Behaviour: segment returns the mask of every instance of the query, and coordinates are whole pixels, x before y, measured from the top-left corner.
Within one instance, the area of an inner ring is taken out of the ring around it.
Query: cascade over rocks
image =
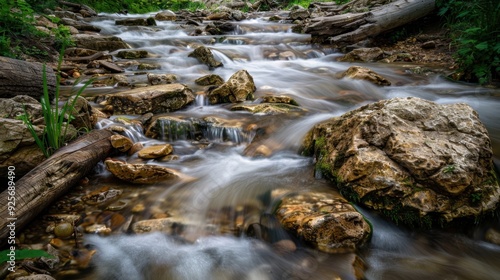
[[[96,102],[100,103],[103,105],[111,105],[115,114],[124,114],[141,115],[150,112],[156,114],[175,111],[183,108],[194,101],[194,96],[191,90],[186,86],[182,84],[165,84],[133,89],[114,94],[103,95],[96,98]]]
[[[314,154],[316,161],[316,169],[326,177],[334,180],[341,193],[349,199],[381,212],[395,221],[415,226],[438,226],[458,218],[475,217],[496,208],[500,197],[500,188],[494,174],[491,144],[486,129],[480,121],[476,112],[466,104],[449,104],[441,105],[418,98],[409,97],[386,100],[367,105],[340,116],[318,124],[311,130],[305,140],[305,152]]]
[[[278,219],[284,228],[292,232],[302,239],[312,244],[320,250],[329,253],[338,253],[342,252],[353,251],[363,245],[368,239],[371,233],[371,229],[368,223],[358,211],[346,200],[338,194],[323,192],[306,192],[283,197],[276,211]]]
[[[256,87],[254,83],[253,78],[246,70],[240,70],[232,75],[227,82],[216,88],[210,91],[207,96],[208,96],[210,104],[228,103],[232,103],[241,102],[247,100],[254,100],[254,95],[252,94],[256,91]]]
[[[188,55],[189,57],[193,57],[195,58],[202,63],[203,63],[212,68],[222,67],[224,65],[220,62],[215,60],[215,59],[210,49],[204,46],[201,46],[196,48],[193,52]]]

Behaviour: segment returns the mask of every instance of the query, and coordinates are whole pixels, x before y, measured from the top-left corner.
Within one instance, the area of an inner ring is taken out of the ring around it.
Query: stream
[[[171,168],[183,174],[179,180],[139,186],[126,183],[115,178],[102,166],[97,167],[98,172],[90,177],[89,190],[106,186],[124,191],[119,200],[128,205],[119,211],[129,222],[162,217],[175,217],[181,226],[170,235],[155,233],[132,235],[117,231],[106,237],[87,235],[86,242],[98,250],[95,269],[70,279],[355,279],[362,273],[366,279],[498,279],[500,275],[500,247],[483,241],[484,227],[471,228],[464,232],[437,230],[418,232],[399,227],[369,210],[358,207],[374,227],[370,243],[355,253],[326,254],[310,248],[280,228],[271,217],[274,193],[302,190],[331,190],[330,183],[314,175],[312,159],[298,154],[302,139],[314,124],[370,103],[389,98],[414,96],[443,104],[463,102],[474,108],[489,131],[497,165],[500,159],[500,124],[498,117],[500,105],[500,90],[453,82],[437,74],[414,74],[411,70],[419,65],[370,63],[362,64],[390,80],[394,86],[380,87],[364,81],[338,78],[338,74],[355,64],[335,61],[341,54],[330,48],[311,44],[309,35],[291,33],[291,24],[267,21],[269,15],[262,13],[254,18],[232,23],[238,26],[231,34],[212,36],[188,36],[192,28],[175,22],[158,22],[156,27],[116,26],[115,19],[140,16],[102,14],[90,23],[103,29],[100,34],[118,36],[134,48],[144,50],[156,56],[137,60],[161,65],[161,69],[147,72],[174,74],[196,93],[205,90],[193,80],[208,74],[216,74],[226,80],[238,70],[248,70],[257,87],[255,104],[265,95],[286,95],[296,100],[305,111],[274,115],[251,114],[243,111],[229,111],[229,104],[209,105],[203,94],[198,94],[194,103],[185,109],[165,115],[183,119],[221,118],[225,125],[206,128],[201,139],[193,140],[189,133],[170,133],[158,139],[147,138],[137,127],[120,123],[117,115],[98,124],[102,128],[117,125],[127,128],[127,135],[135,141],[148,145],[167,142],[173,145],[177,160],[163,162],[152,160],[146,162]],[[202,44],[209,45],[215,56],[225,66],[212,69],[188,56],[195,47]],[[249,238],[247,225],[264,221],[270,228],[271,237],[265,241]],[[87,88],[83,96],[91,96],[127,89],[116,87]],[[275,246],[278,240],[292,240],[297,248],[292,252],[281,253]],[[124,73],[137,82],[146,81],[146,75],[130,66]],[[119,157],[133,163],[142,162],[136,155]],[[252,126],[263,128],[265,133],[252,133],[245,129]],[[267,157],[258,156],[259,147],[266,147]]]

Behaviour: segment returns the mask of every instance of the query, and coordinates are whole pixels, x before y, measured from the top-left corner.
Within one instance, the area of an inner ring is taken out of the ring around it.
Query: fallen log
[[[94,130],[89,133],[79,138],[68,145],[60,149],[49,158],[25,175],[15,183],[15,188],[11,188],[11,194],[8,189],[1,193],[0,210],[0,240],[6,242],[11,230],[6,226],[14,222],[16,232],[23,227],[39,214],[56,199],[67,191],[96,166],[97,163],[107,157],[111,149],[110,137],[113,133],[107,130]],[[9,198],[15,196],[15,200]],[[9,206],[14,206],[10,210]]]
[[[435,9],[435,0],[400,0],[375,8],[368,12],[360,13],[349,13],[337,15],[314,18],[305,26],[305,33],[311,34],[315,42],[329,42],[338,46],[342,46],[355,43],[375,36],[418,19],[427,15]]]
[[[43,93],[43,64],[40,63],[30,62],[4,57],[0,57],[0,98],[11,98],[20,95],[28,95],[38,100],[39,100]],[[46,77],[48,90],[50,99],[52,100],[55,94],[56,88],[56,77],[54,72],[50,67],[46,67]]]

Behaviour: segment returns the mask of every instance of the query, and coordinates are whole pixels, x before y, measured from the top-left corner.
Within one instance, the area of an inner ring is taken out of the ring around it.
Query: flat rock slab
[[[130,164],[119,160],[107,159],[105,163],[107,170],[111,172],[115,176],[125,181],[136,184],[150,184],[171,179],[175,179],[179,177],[178,173],[174,170],[161,166],[157,165],[143,164]]]
[[[104,99],[106,104],[112,106],[115,114],[120,114],[141,115],[147,113],[152,113],[157,114],[175,111],[183,108],[194,101],[194,96],[191,90],[186,85],[176,83],[178,84],[170,84],[151,86],[140,88],[130,90],[114,94],[107,95],[96,98],[99,99]]]
[[[295,234],[302,239],[310,243],[322,251],[332,253],[346,252],[353,251],[363,245],[369,238],[371,231],[370,225],[364,218],[348,201],[338,194],[331,193],[309,192],[304,192],[283,198],[276,212],[278,219],[284,228]]]

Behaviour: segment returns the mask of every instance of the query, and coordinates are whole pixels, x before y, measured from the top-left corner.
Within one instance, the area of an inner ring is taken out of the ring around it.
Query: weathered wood
[[[305,32],[311,34],[316,41],[329,41],[334,44],[339,45],[345,45],[355,43],[365,39],[370,38],[392,29],[414,21],[431,13],[435,8],[435,0],[399,0],[374,9],[369,12],[361,13],[349,13],[312,19],[310,23],[305,27]]]
[[[40,63],[30,62],[4,57],[0,57],[0,98],[11,98],[18,95],[28,95],[38,100],[39,100],[43,93],[43,64]],[[56,77],[54,72],[50,67],[46,67],[46,79],[50,98],[52,99],[54,96],[56,88]]]
[[[84,10],[89,13],[90,16],[97,16],[97,12],[96,12],[91,8],[88,6],[83,4],[79,4],[65,1],[59,0],[58,3],[75,9],[75,12],[79,12],[80,10]]]
[[[10,216],[7,205],[9,195],[7,190],[1,194],[0,207],[0,241],[1,239],[4,243],[9,232],[7,225],[11,222],[15,222],[16,231],[23,227],[40,213],[57,198],[68,190],[90,171],[95,167],[97,163],[107,157],[111,149],[110,137],[113,133],[107,130],[94,130],[89,133],[79,138],[67,146],[63,147],[50,157],[15,183],[15,211]],[[16,220],[8,220],[8,218],[16,218]]]

